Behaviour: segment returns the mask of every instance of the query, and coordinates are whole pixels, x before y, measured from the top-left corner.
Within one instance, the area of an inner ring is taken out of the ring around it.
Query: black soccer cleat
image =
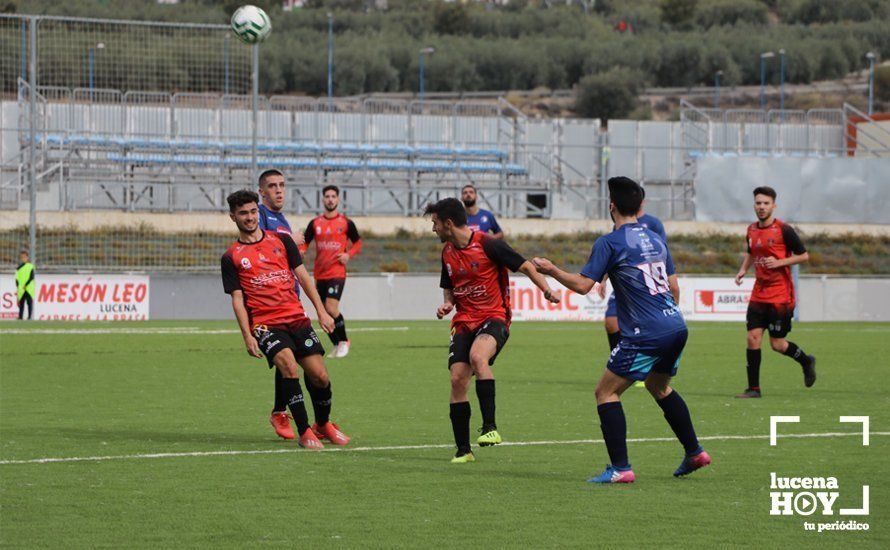
[[[802,367],[803,372],[804,376],[804,381],[805,387],[809,388],[813,386],[817,378],[815,366],[816,366],[816,359],[814,355],[809,355],[807,365]]]
[[[735,396],[737,398],[744,398],[742,399],[751,398],[761,398],[761,391],[758,389],[747,388],[744,392]]]

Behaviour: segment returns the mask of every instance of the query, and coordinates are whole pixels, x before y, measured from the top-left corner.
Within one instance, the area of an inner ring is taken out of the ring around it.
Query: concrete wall
[[[376,320],[434,320],[435,309],[441,302],[442,294],[438,287],[438,277],[434,275],[384,275],[352,275],[347,281],[341,306],[344,316],[349,319]],[[812,276],[801,277],[799,285],[800,321],[890,321],[890,278],[857,278]],[[233,319],[229,298],[223,293],[220,277],[216,275],[162,275],[151,276],[151,292],[150,315],[152,319]]]

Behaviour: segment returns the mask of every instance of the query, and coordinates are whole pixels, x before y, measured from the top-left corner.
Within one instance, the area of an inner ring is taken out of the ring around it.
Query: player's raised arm
[[[513,272],[521,272],[527,276],[544,294],[546,299],[553,303],[558,303],[559,299],[552,290],[544,277],[539,273],[534,264],[523,257],[504,241],[505,240],[489,238],[483,242],[483,249],[486,255],[493,261],[498,264],[506,267]]]
[[[536,257],[532,261],[537,271],[540,273],[551,276],[567,288],[581,295],[587,295],[593,288],[595,283],[597,282],[583,275],[570,273],[563,270],[554,264],[549,259]]]
[[[549,286],[545,277],[539,272],[531,261],[526,261],[517,269],[524,274],[543,292],[545,299],[552,303],[557,303],[561,300],[552,290]]]

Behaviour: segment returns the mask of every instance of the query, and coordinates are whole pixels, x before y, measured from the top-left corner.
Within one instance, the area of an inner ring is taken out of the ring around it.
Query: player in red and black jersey
[[[330,419],[332,393],[330,381],[323,360],[324,351],[295,291],[296,280],[316,309],[320,325],[327,332],[334,330],[334,321],[326,312],[305,268],[298,247],[288,235],[272,231],[264,231],[259,226],[258,195],[242,189],[229,195],[230,216],[239,229],[239,239],[230,246],[221,259],[222,282],[225,292],[231,295],[232,306],[249,355],[260,358],[266,356],[270,368],[275,367],[281,372],[284,397],[298,428],[300,446],[311,449],[322,449],[321,436],[338,445],[346,445],[349,440]],[[316,423],[310,428],[298,376],[297,365],[303,368],[307,388],[312,398]],[[272,418],[277,434],[287,439],[296,438],[284,412]]]
[[[759,379],[761,359],[761,343],[764,330],[768,329],[772,349],[796,360],[802,366],[805,387],[811,387],[816,381],[815,357],[807,354],[794,343],[785,339],[790,330],[795,304],[795,293],[790,267],[807,261],[810,257],[799,237],[792,227],[774,217],[776,193],[774,189],[765,186],[754,189],[754,209],[759,221],[750,225],[747,230],[747,252],[735,280],[739,286],[750,267],[754,263],[756,278],[747,313],[747,364],[748,388],[736,398],[761,398]]]
[[[481,447],[501,443],[495,420],[495,382],[491,367],[508,338],[511,319],[508,270],[521,272],[530,278],[549,302],[558,303],[559,299],[533,265],[503,241],[467,228],[467,214],[461,202],[454,198],[447,198],[426,207],[425,214],[431,216],[434,231],[445,245],[442,252],[441,286],[445,302],[436,310],[439,320],[456,309],[452,324],[448,366],[451,373],[450,415],[457,451],[453,463],[463,463],[475,461],[470,444],[470,407],[467,394],[471,377],[476,376],[476,391],[483,419],[483,424],[477,442]]]
[[[313,239],[316,243],[316,254],[313,273],[316,283],[317,291],[324,301],[324,307],[335,320],[335,330],[329,334],[334,347],[327,357],[344,357],[348,354],[350,343],[348,339],[344,319],[339,309],[339,305],[346,281],[346,266],[350,259],[361,251],[361,238],[354,223],[338,211],[339,203],[339,188],[333,184],[323,188],[323,201],[325,212],[310,221],[299,243],[301,252],[305,253]]]

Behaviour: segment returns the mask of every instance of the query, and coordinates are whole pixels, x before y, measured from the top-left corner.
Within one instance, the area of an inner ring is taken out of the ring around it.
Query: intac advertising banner
[[[39,269],[36,275],[37,294],[34,301],[34,320],[100,320],[109,321],[149,320],[149,277],[144,275],[74,275],[40,274]],[[0,318],[16,318],[18,314],[15,283],[12,274],[0,275]]]
[[[678,278],[681,294],[680,307],[686,320],[725,321],[744,321],[749,298],[753,285],[753,275],[744,279],[742,286],[736,286],[732,277],[682,277]],[[604,317],[607,301],[600,299],[598,295],[592,292],[586,296],[581,296],[564,288],[553,279],[547,278],[553,290],[559,290],[561,299],[559,304],[550,304],[529,279],[523,276],[511,277],[509,289],[514,320],[564,320],[601,321]],[[611,292],[611,285],[607,283],[607,299]]]

